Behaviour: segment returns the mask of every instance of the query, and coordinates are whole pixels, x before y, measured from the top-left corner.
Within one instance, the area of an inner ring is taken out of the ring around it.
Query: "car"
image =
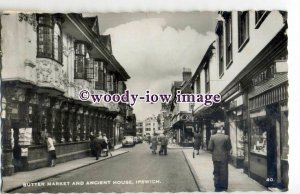
[[[134,141],[134,137],[132,136],[124,136],[124,137],[122,141],[122,145],[123,147],[128,146],[134,146],[135,145]]]

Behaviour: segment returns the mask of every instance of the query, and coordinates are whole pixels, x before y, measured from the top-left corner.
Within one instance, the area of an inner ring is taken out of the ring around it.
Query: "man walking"
[[[101,133],[101,131],[95,139],[94,138],[94,143],[96,155],[96,160],[100,159],[99,158],[99,156],[101,152],[102,147],[101,147],[104,141],[102,137]]]
[[[217,128],[217,133],[211,136],[209,143],[208,148],[212,153],[212,157],[214,168],[213,175],[214,173],[214,178],[215,192],[227,191],[228,187],[228,169],[229,151],[230,151],[232,147],[231,142],[228,136],[224,134],[223,126],[219,123],[215,124],[215,128]]]
[[[159,155],[167,155],[167,151],[168,139],[165,134],[166,134],[165,132],[161,135],[160,139],[161,143],[161,147],[159,153]]]
[[[199,131],[200,130],[196,130],[194,133],[194,148],[193,157],[195,157],[195,151],[198,156],[199,154],[200,147],[201,143],[201,135]]]

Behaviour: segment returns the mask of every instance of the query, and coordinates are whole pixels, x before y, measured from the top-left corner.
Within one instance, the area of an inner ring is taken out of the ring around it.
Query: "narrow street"
[[[76,170],[41,181],[45,186],[38,186],[22,188],[13,192],[37,193],[44,192],[54,193],[63,192],[74,192],[78,193],[87,192],[189,192],[198,191],[197,186],[186,162],[182,151],[178,149],[169,149],[169,154],[165,156],[154,155],[150,153],[149,144],[143,143],[131,148],[123,148],[131,151],[129,153]],[[58,183],[66,185],[50,186],[46,185],[51,183],[54,184]],[[75,182],[79,185],[74,186]],[[150,181],[152,183],[147,183],[146,181]]]

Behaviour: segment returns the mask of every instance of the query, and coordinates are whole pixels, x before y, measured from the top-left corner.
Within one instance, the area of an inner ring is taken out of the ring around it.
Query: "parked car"
[[[122,145],[123,147],[128,146],[134,146],[135,145],[134,141],[134,137],[132,136],[124,136],[124,137],[122,141]]]

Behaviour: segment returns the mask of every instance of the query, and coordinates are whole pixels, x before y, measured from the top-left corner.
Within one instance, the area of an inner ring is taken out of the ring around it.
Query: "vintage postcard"
[[[233,192],[237,191],[282,192],[289,190],[289,111],[289,98],[288,37],[288,10],[255,10],[185,11],[101,12],[62,13],[42,12],[1,12],[1,122],[2,148],[1,157],[2,193],[76,193],[171,192]]]

